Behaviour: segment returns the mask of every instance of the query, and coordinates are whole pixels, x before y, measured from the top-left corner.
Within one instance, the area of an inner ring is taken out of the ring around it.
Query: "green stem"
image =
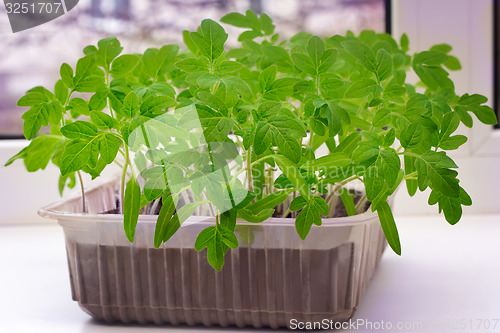
[[[86,201],[84,188],[82,176],[80,171],[77,171],[78,176],[80,184],[82,196],[82,210],[84,214],[86,211]]]
[[[412,178],[418,175],[418,173],[419,172],[415,171],[409,174],[404,176],[404,179],[407,179]]]
[[[253,191],[252,171],[251,156],[251,147],[249,147],[249,149],[247,152],[247,175],[248,189],[249,191]]]
[[[366,196],[366,192],[362,197],[357,204],[355,208],[357,214],[358,214],[362,213],[361,209],[363,208],[366,202],[367,197]]]
[[[129,156],[129,152],[128,147],[125,143],[125,155],[126,153],[125,159],[125,163],[123,167],[121,181],[121,203],[122,213],[123,211],[124,197],[125,187],[125,183],[127,170],[130,162]],[[132,171],[133,173],[133,168]]]
[[[247,161],[247,168],[243,168],[237,172],[235,173],[234,177],[236,177],[242,173],[248,170],[249,166],[250,168],[259,163],[273,157],[273,155],[267,155],[265,156],[260,158],[256,160],[249,164],[248,163],[248,158]]]

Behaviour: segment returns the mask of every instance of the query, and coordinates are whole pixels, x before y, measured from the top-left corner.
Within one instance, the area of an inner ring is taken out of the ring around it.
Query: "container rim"
[[[38,212],[39,216],[60,221],[71,221],[107,223],[113,222],[118,223],[123,223],[123,214],[104,214],[82,213],[71,213],[60,208],[70,202],[81,200],[81,196],[78,192],[74,194],[41,208]],[[368,209],[365,213],[352,216],[328,218],[322,218],[322,225],[330,225],[347,226],[361,224],[367,221],[379,217],[376,213]],[[237,225],[246,225],[253,226],[258,225],[262,226],[269,225],[294,225],[296,219],[290,218],[281,218],[271,217],[265,221],[258,223],[251,223],[237,217]],[[110,186],[117,181],[114,176],[113,178],[94,182],[91,188],[85,191],[86,195],[90,195],[105,186]],[[215,216],[190,216],[187,220],[182,223],[181,227],[187,225],[206,222],[215,222]],[[155,224],[157,219],[157,215],[139,215],[139,223]],[[389,196],[389,203],[392,208],[394,195]]]

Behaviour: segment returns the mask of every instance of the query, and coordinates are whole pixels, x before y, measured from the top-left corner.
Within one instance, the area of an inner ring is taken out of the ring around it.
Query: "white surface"
[[[500,251],[500,215],[485,215],[481,216],[467,216],[455,226],[448,225],[443,218],[427,217],[397,217],[404,254],[400,258],[387,249],[382,259],[379,269],[367,290],[353,319],[369,321],[373,323],[421,322],[422,329],[406,330],[413,332],[491,332],[500,331],[500,323],[494,329],[445,329],[450,325],[460,325],[460,320],[477,325],[480,319],[489,319],[492,324],[500,317],[500,285],[498,281],[500,274],[500,265],[498,258]],[[59,333],[158,332],[167,330],[171,332],[197,332],[201,331],[232,332],[232,329],[206,328],[201,327],[139,326],[107,325],[95,322],[86,315],[71,298],[62,228],[55,224],[34,226],[0,226],[0,332],[17,333]],[[374,330],[358,329],[343,332],[369,332]],[[270,330],[259,330],[259,332],[274,332]],[[235,330],[235,332],[255,330]],[[403,331],[394,329],[390,332]],[[431,324],[437,325],[433,330]]]

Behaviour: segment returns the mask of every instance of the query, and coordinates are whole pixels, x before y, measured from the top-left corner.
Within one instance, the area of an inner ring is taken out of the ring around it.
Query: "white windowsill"
[[[462,330],[445,329],[448,322],[464,319],[468,324],[471,319],[477,325],[476,318],[499,319],[500,307],[497,297],[500,293],[500,286],[496,278],[500,275],[500,266],[495,264],[500,248],[497,238],[500,233],[500,215],[472,215],[465,218],[455,226],[450,226],[440,217],[397,217],[404,254],[399,258],[388,247],[382,258],[378,271],[363,296],[353,319],[375,322],[409,322],[438,323],[440,329],[431,330],[425,326],[417,332],[457,332]],[[0,322],[0,332],[19,333],[66,333],[70,332],[97,333],[117,332],[124,333],[149,332],[197,332],[201,330],[215,332],[276,332],[269,330],[204,328],[200,327],[142,326],[107,325],[96,322],[81,310],[71,296],[63,232],[61,227],[52,223],[42,226],[0,226],[0,261],[4,268],[0,274],[0,312],[3,318]],[[369,332],[361,329],[354,332]]]

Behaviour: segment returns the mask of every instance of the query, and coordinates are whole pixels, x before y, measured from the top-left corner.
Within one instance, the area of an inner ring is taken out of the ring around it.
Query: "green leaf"
[[[456,71],[461,70],[462,68],[460,61],[455,57],[451,55],[448,55],[448,59],[444,64],[449,70]]]
[[[128,93],[123,102],[122,111],[122,112],[126,117],[131,119],[132,118],[136,115],[139,110],[139,101],[137,95],[132,91]]]
[[[97,129],[92,123],[85,121],[75,121],[77,122],[70,123],[61,128],[61,133],[66,137],[70,139],[91,139],[98,135]]]
[[[391,148],[387,148],[381,151],[380,149],[375,165],[379,168],[379,172],[381,172],[389,188],[391,188],[395,185],[401,165],[400,159],[395,150]]]
[[[204,108],[197,106],[198,115],[202,126],[204,129],[204,134],[206,142],[223,142],[229,133],[232,129],[234,124],[232,120],[223,116],[220,112],[215,111],[208,108]]]
[[[452,46],[448,45],[450,44],[440,43],[442,44],[437,44],[430,47],[429,51],[435,51],[447,54],[448,53],[452,50]]]
[[[368,199],[372,201],[381,193],[384,187],[384,180],[383,175],[379,174],[383,171],[378,169],[375,165],[369,166],[364,175],[363,180],[366,190],[366,194]]]
[[[175,65],[176,67],[182,70],[190,73],[199,72],[208,72],[209,70],[209,64],[205,61],[202,59],[197,59],[190,58],[179,61]]]
[[[238,210],[238,216],[248,222],[255,223],[260,223],[266,220],[271,217],[275,211],[273,208],[267,208],[260,211],[249,210],[245,208]]]
[[[90,117],[92,122],[98,129],[105,130],[110,130],[117,127],[118,123],[114,118],[107,114],[101,111],[91,111],[90,113]]]
[[[393,128],[391,128],[386,134],[384,137],[383,146],[387,148],[391,146],[394,143],[395,139],[395,129]]]
[[[230,248],[234,249],[238,248],[238,240],[236,236],[233,231],[226,227],[221,223],[217,228],[218,231],[221,235],[223,243]]]
[[[94,140],[88,141],[81,140],[79,139],[75,139],[66,144],[62,153],[60,160],[60,166],[61,174],[65,175],[69,173],[81,170],[89,161],[91,157],[91,153],[93,149],[92,145],[94,144]]]
[[[198,49],[196,45],[192,40],[190,36],[190,31],[186,30],[183,30],[182,32],[183,40],[185,44],[191,53],[197,56],[199,52],[198,53]]]
[[[108,164],[112,163],[114,161],[122,142],[118,137],[113,134],[109,133],[105,133],[104,135],[100,136],[99,143],[99,150],[102,158],[105,163]]]
[[[99,69],[97,67],[95,63],[94,57],[90,56],[86,56],[79,59],[76,66],[75,75],[73,79],[73,90],[79,92],[94,92],[100,89],[105,87],[104,78],[104,73]]]
[[[342,140],[332,153],[343,153],[349,156],[353,153],[353,152],[358,146],[358,144],[361,140],[361,135],[360,133],[356,131],[356,132],[352,133]]]
[[[23,133],[26,139],[30,140],[35,137],[35,136],[40,130],[42,126],[47,126],[49,122],[49,113],[46,107],[45,108],[43,104],[39,104],[32,107],[21,116],[24,121],[23,126]]]
[[[194,247],[196,251],[200,251],[204,249],[208,246],[208,242],[213,238],[216,231],[216,227],[214,226],[210,226],[201,231],[197,238],[195,242],[195,246]]]
[[[61,78],[64,83],[68,88],[72,89],[74,88],[73,75],[73,69],[67,63],[63,63],[60,68],[60,74]]]
[[[480,121],[486,124],[494,125],[497,124],[497,119],[495,114],[493,110],[489,107],[485,105],[480,105],[487,102],[487,97],[478,94],[468,95],[470,94],[465,94],[461,96],[455,108],[459,115],[462,122],[468,127],[472,127],[472,118],[468,115],[467,111],[472,111]]]
[[[440,196],[439,203],[439,207],[444,213],[446,219],[448,223],[452,225],[456,224],[460,219],[462,215],[462,207],[459,198],[452,198],[444,196]]]
[[[300,210],[308,203],[306,199],[304,197],[300,196],[299,196],[295,198],[294,198],[290,204],[289,209],[292,211],[296,211]]]
[[[454,135],[456,136],[451,136],[441,142],[439,146],[441,148],[444,150],[453,150],[457,149],[461,146],[466,143],[468,139],[465,136],[461,135]]]
[[[408,175],[416,171],[415,164],[415,157],[405,155],[404,158],[405,174]],[[406,184],[407,190],[410,196],[413,196],[416,192],[418,185],[416,180],[412,179],[406,179]]]
[[[363,79],[359,81],[357,81],[346,91],[345,96],[347,98],[360,98],[365,97],[369,94],[374,91],[374,89],[377,85],[377,84],[374,80],[368,79]]]
[[[344,189],[340,192],[340,197],[343,203],[345,208],[348,215],[348,216],[352,216],[356,215],[356,211],[355,206],[352,195],[350,194],[348,190]]]
[[[345,82],[339,77],[338,76],[331,73],[322,73],[324,74],[320,74],[320,88],[322,93],[326,95],[327,95],[339,89],[344,86]]]
[[[58,80],[55,85],[54,88],[54,93],[59,101],[60,102],[65,105],[68,98],[69,93],[68,88],[64,83],[62,80]]]
[[[325,44],[323,40],[317,36],[313,36],[311,37],[310,37],[307,43],[306,50],[309,56],[312,61],[314,67],[319,67],[322,58],[325,51]]]
[[[287,134],[281,130],[274,130],[274,137],[280,153],[285,156],[293,162],[298,163],[302,154],[302,150],[301,145],[297,139]]]
[[[107,101],[108,95],[110,91],[108,88],[101,88],[103,89],[99,89],[94,95],[93,94],[89,101],[89,108],[92,110],[102,111],[107,105]]]
[[[321,216],[317,210],[314,204],[308,203],[299,214],[295,220],[295,224],[296,230],[299,236],[304,240],[307,236],[311,228],[313,223],[317,225],[321,225]]]
[[[428,175],[431,182],[434,187],[440,192],[444,195],[450,197],[458,197],[460,193],[459,190],[458,182],[456,178],[457,172],[449,169],[428,167]]]
[[[118,76],[120,75],[124,75],[130,72],[135,68],[139,61],[140,57],[141,56],[130,54],[126,54],[121,56],[120,56],[113,61],[111,65],[111,74],[114,75]]]
[[[191,32],[190,36],[193,42],[195,43],[199,50],[201,55],[207,57],[210,62],[213,63],[215,59],[219,58],[222,54],[224,50],[224,44],[228,37],[228,36],[224,30],[219,24],[214,21],[210,19],[206,19],[202,21],[200,28],[200,32]]]
[[[263,12],[260,16],[259,20],[261,28],[265,35],[272,35],[274,31],[275,27],[272,23],[272,21],[270,17],[264,13]]]
[[[263,95],[269,89],[276,78],[276,73],[277,71],[275,66],[269,66],[260,73],[259,76],[258,82],[259,86],[259,90]]]
[[[149,96],[140,106],[140,112],[143,116],[152,118],[162,113],[165,108],[175,105],[175,101],[173,98],[165,96]]]
[[[344,153],[340,152],[334,152],[322,157],[309,161],[300,168],[310,171],[318,171],[327,169],[340,168],[348,165],[351,161],[350,157]]]
[[[220,20],[221,22],[232,25],[237,27],[246,28],[252,28],[252,26],[246,16],[239,13],[230,13],[223,16]]]
[[[154,246],[157,248],[164,242],[168,241],[175,233],[180,227],[180,222],[177,214],[174,214],[176,208],[172,195],[168,193],[164,193],[162,197],[162,206],[160,210],[158,218],[156,222],[155,232],[154,239]]]
[[[390,246],[396,254],[401,255],[401,246],[397,228],[394,219],[392,212],[387,202],[382,202],[378,207],[377,211],[380,221],[382,228]]]
[[[267,210],[267,209],[276,207],[284,201],[293,190],[283,190],[274,192],[259,200],[254,203],[247,206],[246,210],[250,211],[253,215],[257,215],[261,211]]]
[[[422,191],[425,187],[427,176],[431,183],[431,188],[438,191],[444,196],[457,198],[460,194],[460,188],[456,177],[458,173],[447,168],[457,168],[456,164],[443,152],[437,152],[429,151],[423,155],[417,155],[416,163],[415,164],[418,174],[419,187]]]
[[[235,240],[228,238],[227,231],[223,231],[225,238],[222,234],[219,230],[224,228],[220,224],[216,226],[212,226],[208,227],[201,231],[196,240],[195,245],[195,250],[200,251],[207,248],[207,258],[211,266],[215,269],[219,271],[222,269],[224,262],[224,255],[227,251],[227,247],[223,239],[224,237],[228,243]]]
[[[76,184],[76,180],[75,173],[70,173],[72,174],[64,175],[60,175],[58,183],[58,188],[60,196],[64,195],[63,194],[64,189],[67,185],[68,188],[74,188]]]
[[[386,79],[391,75],[392,71],[392,59],[388,52],[382,48],[380,49],[379,49],[376,55],[376,74],[379,82],[384,80]]]
[[[439,134],[440,140],[444,140],[451,136],[452,133],[455,132],[458,127],[460,122],[459,117],[456,113],[452,112],[448,112],[450,113],[445,114],[441,123],[441,130]]]
[[[448,56],[444,53],[437,51],[422,51],[424,52],[416,53],[414,56],[413,60],[413,64],[417,64],[420,65],[422,64],[430,66],[438,66],[444,63],[448,60]]]
[[[62,138],[41,134],[33,139],[28,146],[24,148],[18,153],[9,159],[5,164],[5,166],[12,164],[15,160],[19,159],[23,159],[25,165],[28,172],[34,172],[38,170],[44,170],[48,164],[60,142],[62,141]]]
[[[403,33],[400,39],[400,44],[401,48],[404,52],[408,52],[409,50],[409,41],[408,36],[404,33]]]
[[[312,204],[315,206],[319,214],[327,216],[329,213],[329,208],[327,202],[322,197],[318,196],[314,196]],[[318,224],[316,222],[315,224],[319,225],[322,223]]]
[[[265,152],[271,145],[273,136],[273,132],[271,126],[267,123],[262,121],[258,123],[255,134],[254,145],[255,154],[259,155]]]
[[[88,102],[81,98],[72,98],[69,102],[67,108],[67,109],[72,111],[71,113],[74,119],[78,117],[78,115],[85,115],[89,116],[90,114],[90,109],[88,103]]]
[[[314,65],[311,59],[307,55],[299,53],[291,53],[291,58],[295,66],[302,71],[312,76],[316,76],[318,73],[317,74],[317,69]]]
[[[221,99],[214,95],[210,93],[203,91],[202,91],[197,94],[198,99],[206,104],[206,105],[222,114],[223,116],[227,117],[228,115],[228,109],[224,102]]]
[[[124,230],[127,238],[132,244],[135,237],[135,230],[137,225],[139,214],[140,206],[141,190],[139,185],[133,176],[126,184],[124,201],[123,203],[124,225]]]
[[[308,200],[310,200],[311,196],[310,190],[308,185],[304,177],[300,172],[296,165],[297,164],[292,163],[289,159],[283,156],[277,155],[272,155],[276,162],[278,166],[283,173],[293,185],[300,194]]]
[[[226,74],[233,73],[241,69],[242,65],[239,63],[235,61],[228,61],[226,60],[219,63],[215,66],[215,69],[216,73]]]
[[[120,54],[123,49],[121,46],[119,41],[114,37],[110,37],[108,38],[102,39],[98,41],[98,50],[96,54],[96,61],[98,65],[103,66],[107,70],[111,62]]]
[[[424,84],[428,86],[432,90],[437,90],[445,88],[453,88],[453,83],[448,77],[448,72],[440,67],[428,66],[416,65],[412,65],[415,72]]]
[[[472,111],[481,122],[485,124],[492,125],[496,125],[498,122],[497,118],[495,114],[495,113],[491,107],[485,105],[481,105],[473,108]]]
[[[18,106],[34,106],[40,104],[49,102],[49,101],[48,97],[44,94],[39,92],[30,92],[32,93],[28,93],[19,99],[17,103]]]
[[[373,52],[367,45],[360,41],[353,40],[349,40],[341,43],[342,46],[352,55],[359,61],[359,63],[372,72],[375,73],[377,72],[377,62],[375,54]]]
[[[166,45],[158,49],[154,48],[150,48],[146,50],[142,56],[142,61],[144,68],[144,73],[155,80],[156,80],[167,72],[171,69],[173,69],[173,64],[172,62],[175,58],[179,49],[178,45]]]
[[[314,117],[310,119],[310,126],[312,131],[316,134],[320,136],[324,136],[326,133],[326,127],[324,123],[316,117]]]
[[[404,148],[410,148],[416,146],[422,141],[423,137],[423,128],[421,124],[419,123],[412,123],[409,127],[402,131],[400,140],[401,144]]]
[[[294,68],[293,63],[289,52],[283,48],[279,46],[267,45],[263,45],[261,49],[263,54],[267,57],[269,57],[273,63],[277,65],[280,72],[289,73],[294,73]]]

